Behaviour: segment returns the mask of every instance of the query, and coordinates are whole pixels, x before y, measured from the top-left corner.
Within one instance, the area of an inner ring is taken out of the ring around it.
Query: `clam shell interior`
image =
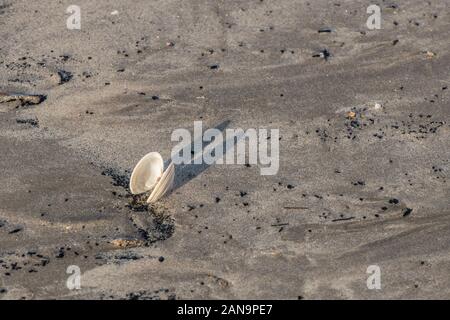
[[[162,157],[158,152],[151,152],[144,156],[138,163],[135,167],[132,173],[130,180],[130,190],[132,194],[140,194],[149,191],[156,185],[163,174],[164,165]]]

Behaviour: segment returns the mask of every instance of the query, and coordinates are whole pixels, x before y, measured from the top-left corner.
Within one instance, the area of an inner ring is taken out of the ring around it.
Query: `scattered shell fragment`
[[[382,107],[383,106],[379,103],[375,103],[374,108],[376,110],[380,110]]]
[[[135,239],[115,239],[110,242],[113,246],[121,248],[134,247],[142,246],[144,243],[143,241]]]
[[[430,59],[436,56],[436,54],[434,52],[430,51],[426,51],[425,53],[426,57]]]
[[[354,119],[356,117],[356,113],[352,111],[349,111],[347,114],[347,118],[350,119]]]
[[[164,163],[161,155],[157,152],[151,152],[144,156],[137,164],[132,173],[130,181],[130,190],[132,194],[141,194],[152,190],[152,191],[146,203],[154,203],[163,197],[171,188],[174,180],[175,172],[175,168],[173,163],[170,163],[166,170],[164,172]]]

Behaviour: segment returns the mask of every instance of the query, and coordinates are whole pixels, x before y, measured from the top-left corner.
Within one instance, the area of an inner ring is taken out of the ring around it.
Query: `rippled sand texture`
[[[67,30],[67,2],[0,0],[0,92],[44,95],[46,99],[35,105],[16,100],[0,103],[0,299],[84,298],[107,299],[277,298],[290,299],[450,298],[450,203],[449,199],[450,113],[450,24],[448,0],[383,2],[381,30],[368,30],[366,8],[372,1],[296,1],[292,0],[210,1],[76,1],[81,8],[81,30]],[[150,209],[131,197],[126,185],[132,168],[145,153],[158,150],[167,160],[175,143],[170,141],[172,131],[179,128],[193,129],[193,121],[202,120],[205,127],[252,128],[280,128],[280,170],[275,176],[261,176],[258,166],[226,165],[177,168],[177,190]],[[366,285],[368,265],[380,266],[382,290],[369,290]],[[68,290],[66,268],[74,264],[81,268],[81,290]],[[327,60],[319,56],[324,49],[332,55]],[[319,33],[326,26],[333,32]]]

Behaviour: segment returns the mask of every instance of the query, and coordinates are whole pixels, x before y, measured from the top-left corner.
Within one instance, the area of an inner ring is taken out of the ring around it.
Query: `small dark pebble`
[[[392,204],[398,204],[399,202],[399,200],[394,198],[393,198],[389,200],[389,203]]]
[[[65,62],[69,60],[70,58],[70,56],[68,55],[60,55],[60,59],[61,57],[64,62]]]
[[[57,255],[56,254],[56,258],[63,258],[65,255],[63,247],[62,249],[61,247]]]
[[[332,28],[324,27],[326,28],[322,28],[318,30],[318,33],[331,33],[333,31]]]
[[[403,217],[409,216],[412,212],[414,210],[410,208],[405,208],[403,211]]]
[[[22,228],[17,228],[9,232],[9,234],[14,234],[19,232],[23,230]]]

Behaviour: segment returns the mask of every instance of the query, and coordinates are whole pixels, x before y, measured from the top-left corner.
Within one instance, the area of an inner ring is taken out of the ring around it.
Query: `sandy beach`
[[[358,0],[255,0],[75,1],[50,1],[0,0],[0,222],[0,299],[450,299],[450,6],[448,0],[400,0],[377,2]],[[158,151],[167,161],[175,144],[170,138],[175,129],[193,130],[195,121],[202,121],[204,128],[279,129],[279,171],[273,175],[261,175],[259,165],[222,164],[177,166],[173,192],[149,207],[130,194],[129,179],[134,166],[147,152]],[[368,5],[377,4],[381,7],[381,28],[372,30],[366,26]],[[69,29],[67,8],[75,4],[81,9],[81,29]],[[381,270],[381,289],[370,289],[367,284],[369,265]],[[69,266],[76,266],[81,272],[81,288],[68,288]]]

